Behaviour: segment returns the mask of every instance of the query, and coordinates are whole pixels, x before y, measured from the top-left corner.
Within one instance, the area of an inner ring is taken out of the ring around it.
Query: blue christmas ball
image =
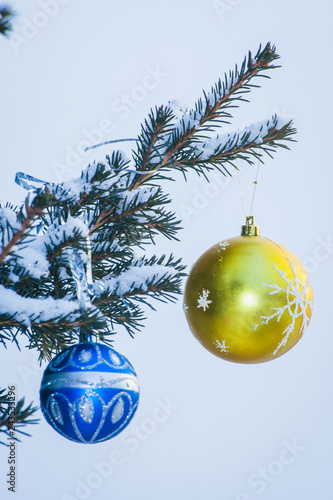
[[[137,408],[139,400],[139,388],[136,373],[127,359],[110,347],[99,343],[88,342],[74,345],[64,350],[53,359],[45,370],[41,384],[40,395],[41,409],[48,423],[63,436],[73,441],[81,443],[96,443],[108,440],[122,431],[130,422]]]

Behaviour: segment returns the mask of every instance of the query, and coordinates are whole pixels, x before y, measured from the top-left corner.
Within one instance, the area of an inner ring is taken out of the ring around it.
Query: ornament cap
[[[246,224],[242,226],[241,231],[241,236],[259,236],[260,234],[259,226],[255,225],[255,220],[254,216],[250,216],[246,217]]]

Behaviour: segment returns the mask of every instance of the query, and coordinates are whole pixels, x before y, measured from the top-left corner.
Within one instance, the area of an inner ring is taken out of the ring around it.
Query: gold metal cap
[[[246,225],[243,225],[241,229],[241,236],[258,236],[260,235],[259,226],[255,226],[255,220],[254,216],[248,216],[250,217],[246,217]]]

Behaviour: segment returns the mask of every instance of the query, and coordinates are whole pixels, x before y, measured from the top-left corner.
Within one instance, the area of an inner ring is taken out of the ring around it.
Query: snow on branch
[[[55,299],[51,297],[41,298],[36,298],[22,297],[13,290],[4,287],[0,284],[0,323],[2,323],[1,317],[11,317],[17,324],[21,324],[30,327],[32,323],[40,324],[50,322],[57,323],[57,318],[61,318],[73,314],[70,320],[74,321],[77,317],[75,313],[79,313],[79,302],[65,299]]]
[[[22,228],[22,224],[18,220],[18,213],[14,210],[15,209],[8,204],[5,206],[0,208],[0,226],[1,244],[1,248],[4,248],[8,243],[16,232]]]
[[[46,228],[45,233],[40,232],[33,237],[35,238],[30,237],[25,240],[19,245],[13,247],[11,254],[5,259],[11,258],[19,267],[24,269],[24,274],[28,274],[36,279],[49,276],[50,257],[57,247],[63,248],[69,244],[73,245],[73,243],[79,239],[82,240],[88,236],[89,232],[88,226],[81,219],[68,216],[67,221],[57,221]],[[15,280],[13,275],[11,279]]]
[[[264,72],[277,67],[274,62],[279,57],[274,48],[269,42],[262,50],[261,45],[254,58],[250,52],[238,69],[237,64],[234,70],[226,74],[224,80],[220,80],[211,88],[210,92],[204,92],[204,99],[200,98],[192,109],[174,101],[169,102],[169,108],[164,108],[164,117],[168,116],[168,127],[159,133],[158,126],[158,112],[161,113],[160,109],[150,113],[148,122],[146,121],[146,135],[150,137],[151,152],[153,143],[159,154],[154,155],[150,163],[146,161],[138,166],[144,173],[141,177],[137,176],[132,189],[136,188],[151,178],[160,179],[168,178],[161,172],[169,171],[173,168],[180,170],[185,175],[187,168],[193,168],[197,173],[205,175],[205,171],[210,170],[215,167],[219,168],[223,158],[218,157],[217,152],[221,153],[226,144],[222,141],[229,141],[233,148],[240,148],[247,144],[252,147],[250,153],[241,157],[251,164],[251,155],[256,156],[256,150],[251,146],[260,145],[253,141],[249,143],[249,139],[254,137],[256,132],[254,128],[245,130],[244,134],[231,134],[227,137],[219,136],[206,142],[207,134],[223,124],[229,124],[232,117],[230,110],[238,106],[242,101],[246,101],[245,96],[254,87],[260,86],[252,83],[252,79],[259,76],[268,77]],[[260,147],[268,154],[278,146],[287,147],[280,142],[295,132],[290,123],[279,129],[279,135],[265,134],[264,128],[269,128],[270,124],[262,125],[261,135],[264,137]],[[142,132],[139,138],[139,148],[143,149],[141,144],[145,136]],[[265,136],[270,147],[266,147],[264,140]],[[258,133],[255,141],[261,141]],[[232,158],[228,157],[222,161],[227,162]],[[137,153],[135,158],[141,158]],[[204,154],[202,148],[206,148]],[[273,122],[271,126],[276,127]],[[213,151],[213,155],[208,154]]]
[[[2,232],[7,229],[7,233],[11,230],[11,236],[8,240],[5,246],[1,249],[0,256],[0,263],[4,262],[11,253],[13,249],[22,239],[26,237],[29,232],[33,229],[33,224],[37,217],[41,217],[43,214],[43,210],[40,208],[34,208],[27,203],[26,202],[25,207],[26,214],[24,217],[23,212],[17,215],[16,227],[10,226],[10,219],[14,224],[14,214],[9,212],[5,213],[5,226],[2,226]],[[18,225],[19,216],[23,217],[22,218],[22,222]],[[3,222],[4,220],[4,214],[3,216]]]
[[[88,165],[82,172],[80,176],[69,180],[59,184],[49,184],[47,185],[50,192],[58,202],[63,203],[68,202],[81,203],[82,197],[86,197],[90,193],[97,190],[106,192],[111,189],[114,184],[119,180],[119,176],[115,174],[114,170],[108,165],[93,162],[95,163]]]
[[[280,142],[283,141],[294,141],[289,137],[296,131],[292,127],[292,123],[274,115],[271,119],[258,122],[240,130],[221,135],[217,135],[202,142],[197,142],[189,152],[185,152],[174,161],[174,168],[185,168],[194,167],[200,173],[200,167],[206,166],[211,169],[210,165],[222,165],[226,163],[230,163],[237,158],[245,160],[250,164],[253,163],[250,157],[260,158],[264,152],[271,156],[278,146],[289,149],[287,145]]]
[[[140,210],[142,204],[146,204],[152,201],[160,191],[160,186],[146,186],[144,187],[140,187],[134,190],[125,190],[119,194],[119,202],[115,213],[124,213],[130,206],[135,206],[137,210]]]
[[[133,264],[129,269],[123,272],[118,276],[114,276],[97,281],[94,285],[94,290],[97,296],[107,291],[108,294],[115,294],[122,297],[134,291],[132,290],[141,290],[144,292],[148,292],[150,287],[159,284],[162,279],[170,279],[176,276],[178,272],[175,268],[163,266],[164,265],[142,265],[139,267]]]
[[[236,149],[248,147],[249,145],[258,146],[263,144],[265,138],[269,137],[269,133],[272,129],[276,130],[280,130],[290,122],[276,116],[271,119],[258,122],[250,125],[242,130],[238,130],[222,135],[217,134],[215,137],[196,145],[193,149],[193,153],[201,160],[208,160],[212,159],[220,153],[231,152]]]

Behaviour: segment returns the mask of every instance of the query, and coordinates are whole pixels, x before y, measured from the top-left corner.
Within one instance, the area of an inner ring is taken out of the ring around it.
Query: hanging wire
[[[121,139],[118,139],[106,141],[92,146],[89,146],[85,148],[85,152],[96,148],[110,144],[122,142],[126,142],[133,141],[138,142],[138,138],[125,138]],[[145,170],[142,172],[135,170],[126,168],[122,168],[121,171],[124,171],[137,174],[140,175],[144,175],[148,173],[154,173],[158,170],[157,169],[149,170]],[[153,144],[152,148],[158,155],[162,162],[163,158],[158,149]]]
[[[87,289],[90,296],[91,298],[94,294],[93,285],[92,260],[92,249],[91,240],[88,232],[86,239],[87,251],[86,277],[87,283]],[[89,228],[87,213],[85,211],[85,222],[88,228]],[[97,342],[100,342],[100,338],[99,334],[96,334],[96,338]],[[89,340],[92,341],[91,334]]]
[[[111,140],[96,144],[85,148],[85,152],[99,147],[102,146],[115,143],[122,142],[137,141],[137,139],[135,138],[125,138],[123,139]]]
[[[242,203],[245,216],[245,218],[247,218],[247,214],[246,209],[244,197],[241,180],[239,172],[239,169],[237,165],[237,155],[236,146],[235,149],[235,161],[236,163],[235,168],[236,168],[239,185]],[[253,215],[254,202],[255,200],[256,193],[258,182],[260,166],[261,160],[260,162],[260,158],[258,158],[257,172],[256,175],[255,181],[253,182],[254,186],[253,194],[252,199],[250,214]]]
[[[251,209],[250,214],[254,215],[253,214],[253,210],[255,198],[258,181],[260,165],[260,158],[258,158],[257,172],[256,176],[256,180],[254,182],[254,187],[252,201],[251,205]]]

